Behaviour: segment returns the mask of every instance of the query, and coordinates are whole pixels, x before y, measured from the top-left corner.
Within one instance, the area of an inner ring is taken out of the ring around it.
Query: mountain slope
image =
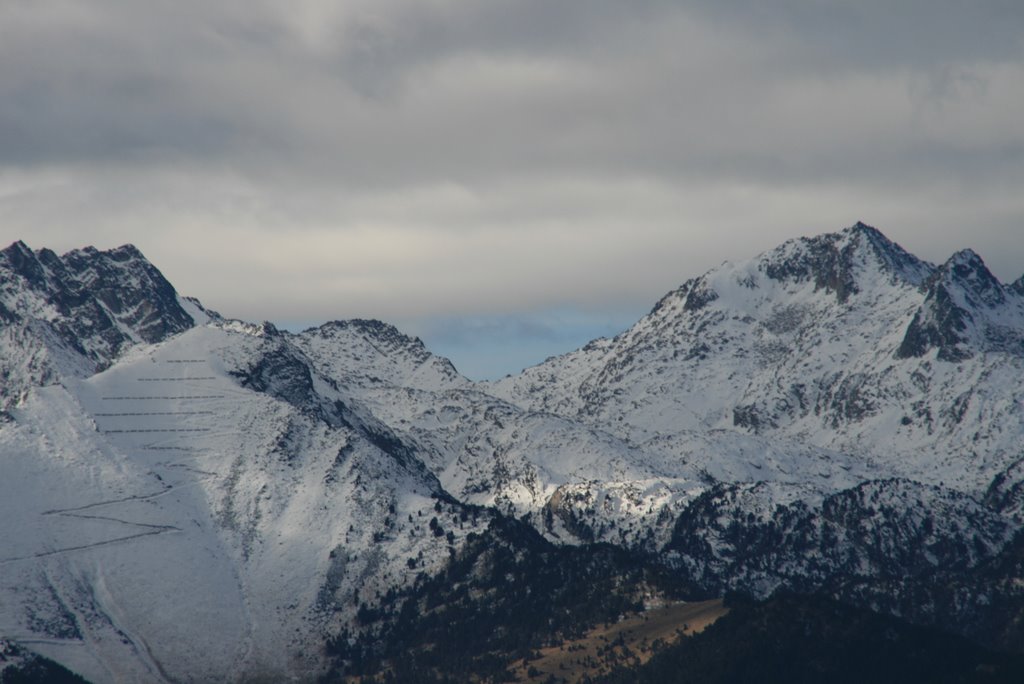
[[[192,328],[160,344],[136,347],[105,371],[82,380],[37,389],[12,412],[13,422],[0,431],[4,476],[0,485],[2,594],[7,597],[0,618],[6,636],[21,641],[100,682],[115,679],[207,681],[317,672],[322,656],[304,648],[355,615],[361,603],[440,565],[474,523],[445,527],[452,537],[436,536],[426,522],[447,497],[435,479],[397,439],[310,369],[301,352],[272,328],[227,322]],[[209,643],[232,644],[211,652]],[[458,515],[459,505],[443,504]]]

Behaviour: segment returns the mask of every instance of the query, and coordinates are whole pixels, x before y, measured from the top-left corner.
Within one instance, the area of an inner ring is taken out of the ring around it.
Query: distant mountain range
[[[860,222],[840,232],[792,240],[749,261],[724,264],[666,294],[633,328],[495,382],[473,383],[417,340],[378,320],[335,321],[297,334],[224,317],[179,294],[134,246],[57,254],[15,243],[0,253],[0,638],[14,651],[38,653],[94,681],[244,681],[417,671],[417,678],[495,677],[539,648],[648,605],[737,593],[756,601],[776,595],[812,597],[819,621],[821,600],[939,628],[998,650],[1024,653],[1024,278],[1003,285],[969,249],[936,266],[920,260]]]

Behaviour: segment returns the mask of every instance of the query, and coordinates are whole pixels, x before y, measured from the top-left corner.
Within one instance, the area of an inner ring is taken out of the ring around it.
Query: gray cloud
[[[299,175],[369,186],[418,184],[439,176],[464,182],[538,172],[672,175],[684,179],[709,173],[737,176],[865,175],[865,161],[852,158],[867,147],[885,163],[911,145],[942,145],[951,131],[978,121],[975,107],[1006,107],[1006,118],[982,123],[1020,138],[1012,112],[1024,96],[1013,86],[1021,63],[1022,12],[993,5],[911,7],[897,10],[839,3],[788,3],[770,14],[758,3],[711,3],[682,8],[674,3],[404,2],[348,3],[339,11],[333,3],[184,3],[90,3],[46,12],[18,2],[5,8],[0,36],[0,151],[5,159],[22,164],[122,162],[147,165],[166,160],[238,168],[248,174]],[[1008,63],[1017,68],[1002,78],[991,70]],[[828,159],[849,159],[843,175]]]
[[[752,34],[772,36],[787,47],[781,52],[797,57],[806,68],[829,71],[847,71],[853,69],[888,70],[903,67],[928,70],[954,63],[1019,60],[1021,56],[1024,8],[1013,0],[986,0],[969,4],[951,0],[907,0],[897,3],[874,0],[852,3],[835,0],[809,3],[798,0],[785,0],[769,4],[748,0],[727,0],[723,2],[698,3],[693,7],[732,27],[740,27]]]
[[[243,0],[153,2],[54,0],[44,3],[15,1],[0,4],[0,238],[59,248],[135,242],[184,290],[235,316],[313,321],[357,314],[415,323],[426,316],[519,315],[555,309],[640,311],[677,283],[728,258],[742,259],[795,235],[838,229],[859,219],[875,224],[909,249],[938,262],[960,247],[973,246],[1004,280],[1024,272],[1024,198],[1024,9],[1016,0],[875,2],[698,2],[355,0],[348,2]]]

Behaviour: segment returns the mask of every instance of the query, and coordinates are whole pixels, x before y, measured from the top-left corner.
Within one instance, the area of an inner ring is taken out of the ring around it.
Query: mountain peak
[[[193,320],[181,306],[173,287],[136,247],[128,244],[105,252],[90,246],[70,251],[59,257],[48,248],[35,252],[19,240],[0,252],[0,270],[8,273],[7,282],[0,294],[0,303],[16,314],[48,320],[69,346],[101,366],[107,364],[128,345],[136,341],[156,342],[193,325]]]
[[[457,372],[449,360],[433,354],[419,337],[407,335],[392,324],[376,319],[353,319],[332,321],[306,331],[304,335],[311,334],[330,339],[339,335],[355,335],[379,353],[387,356],[398,353],[405,355],[419,365],[434,362],[440,364],[446,376],[456,376]]]
[[[0,264],[1,269],[6,261],[6,267],[16,274],[30,281],[36,281],[43,277],[43,270],[35,253],[22,241],[18,240],[0,252],[1,259]]]
[[[2,250],[0,250],[0,254],[2,254],[9,257],[13,255],[21,255],[26,256],[32,254],[32,250],[21,240],[17,240]]]
[[[102,250],[90,245],[68,251],[58,258],[66,263],[113,262],[120,264],[137,261],[155,270],[151,263],[139,249],[133,244],[128,243],[114,248]],[[46,250],[41,250],[40,254]]]
[[[860,221],[839,234],[845,237],[846,245],[851,245],[850,249],[867,250],[882,267],[886,271],[900,279],[915,285],[921,285],[933,271],[934,267],[920,260],[874,227]]]
[[[406,335],[393,325],[376,319],[333,320],[320,326],[307,329],[295,336],[297,343],[323,372],[341,380],[345,385],[362,387],[387,385],[434,389],[460,386],[468,381],[460,375],[449,360],[430,352],[420,338]]]
[[[424,354],[429,355],[420,339],[406,335],[393,325],[377,319],[365,319],[357,318],[353,319],[330,321],[318,327],[311,328],[305,332],[327,337],[344,332],[350,332],[364,337],[373,339],[377,344],[383,344],[392,349],[405,348],[403,349],[421,350]]]
[[[965,248],[955,252],[945,263],[954,265],[961,264],[972,264],[983,263],[982,259],[972,248]]]
[[[777,282],[790,283],[812,283],[815,290],[822,290],[834,294],[840,304],[845,304],[851,297],[866,289],[873,289],[884,283],[917,289],[936,271],[934,266],[917,258],[889,239],[877,229],[859,220],[853,225],[836,232],[792,239],[748,262],[737,264],[728,263],[701,276],[687,281],[657,302],[649,315],[668,310],[677,304],[685,312],[697,311],[717,300],[735,284],[747,289],[756,289],[761,275]]]
[[[148,261],[140,250],[134,244],[128,243],[108,251],[110,258],[116,261],[127,261],[133,259],[140,259]]]
[[[919,286],[932,271],[932,267],[918,259],[890,240],[875,228],[859,221],[854,225],[839,232],[792,240],[765,254],[761,260],[761,269],[769,278],[782,281],[813,281],[816,288],[835,293],[840,303],[845,303],[851,295],[859,293],[865,284],[861,275],[866,270],[878,270],[887,274],[889,279]]]
[[[933,277],[933,287],[943,283],[962,292],[965,305],[971,308],[982,306],[992,307],[1002,304],[1005,300],[1004,288],[998,280],[989,270],[981,257],[971,249],[963,249],[951,256],[937,271]]]
[[[932,274],[925,284],[926,297],[909,325],[902,343],[897,352],[897,358],[920,357],[932,349],[938,349],[938,358],[947,361],[958,361],[971,358],[976,350],[987,349],[991,344],[990,338],[1003,341],[996,347],[1006,347],[1004,335],[992,335],[988,321],[1007,300],[1007,290],[989,270],[980,256],[970,248],[955,253]]]
[[[841,231],[843,233],[847,233],[853,235],[865,235],[872,239],[876,239],[884,241],[886,244],[891,242],[876,228],[858,220],[855,224]]]

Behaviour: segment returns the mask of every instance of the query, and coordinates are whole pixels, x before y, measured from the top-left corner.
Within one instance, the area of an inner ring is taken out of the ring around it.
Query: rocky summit
[[[0,252],[0,637],[19,662],[54,663],[93,682],[308,680],[380,675],[405,680],[512,677],[537,650],[588,638],[603,626],[672,602],[731,596],[757,601],[782,596],[787,617],[800,613],[792,597],[812,597],[815,616],[865,610],[972,640],[971,650],[1024,651],[1024,279],[1003,285],[974,252],[964,249],[939,266],[920,260],[870,226],[860,223],[839,232],[792,240],[747,261],[728,262],[668,293],[632,328],[495,382],[472,382],[417,340],[380,321],[335,321],[298,333],[226,318],[183,296],[133,247],[77,250],[61,256],[16,243]],[[769,609],[741,609],[724,625],[740,634],[739,616]]]

